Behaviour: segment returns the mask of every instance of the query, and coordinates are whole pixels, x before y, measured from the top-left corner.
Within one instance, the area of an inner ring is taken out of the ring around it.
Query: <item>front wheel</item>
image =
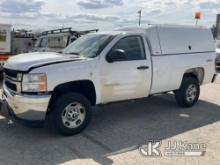
[[[60,134],[66,136],[70,136],[79,133],[85,129],[89,123],[92,115],[92,112],[91,105],[87,98],[82,95],[78,93],[68,93],[61,96],[57,99],[55,100],[52,108],[52,112],[51,116],[52,118],[51,123],[54,127]]]
[[[184,77],[181,85],[180,89],[174,92],[175,94],[176,100],[178,105],[182,107],[191,107],[197,103],[200,93],[200,85],[197,79],[196,79],[192,77]]]

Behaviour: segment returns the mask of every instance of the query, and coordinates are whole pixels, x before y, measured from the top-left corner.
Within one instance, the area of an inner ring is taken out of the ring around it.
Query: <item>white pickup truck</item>
[[[86,35],[78,39],[60,53],[33,53],[20,55],[10,58],[4,66],[3,97],[10,113],[15,119],[24,123],[38,124],[48,119],[60,134],[65,135],[72,135],[81,132],[88,124],[92,115],[92,106],[147,97],[151,95],[173,91],[175,95],[178,105],[182,107],[191,107],[197,102],[200,94],[200,85],[214,82],[216,76],[215,71],[215,58],[216,56],[213,37],[210,30],[202,27],[194,27],[157,25],[146,28],[130,28],[112,31],[95,33]]]

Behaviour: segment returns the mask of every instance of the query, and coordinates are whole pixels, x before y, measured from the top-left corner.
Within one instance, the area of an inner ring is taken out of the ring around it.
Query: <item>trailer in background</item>
[[[8,58],[11,52],[11,25],[7,24],[0,24],[0,73],[2,70],[2,66],[4,63]]]
[[[10,56],[28,52],[33,49],[32,48],[34,44],[35,36],[31,31],[21,30],[13,30],[12,32],[12,26],[8,24],[0,24],[0,74],[2,71],[2,69],[5,62]]]

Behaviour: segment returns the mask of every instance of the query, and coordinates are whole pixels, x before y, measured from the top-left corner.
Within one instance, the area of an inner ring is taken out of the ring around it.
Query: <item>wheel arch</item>
[[[54,100],[56,100],[56,98],[63,94],[71,92],[76,92],[81,94],[87,98],[90,101],[91,105],[95,105],[96,103],[96,91],[94,83],[90,80],[79,80],[77,81],[73,81],[64,83],[57,85],[51,93],[52,93],[52,95],[49,103],[49,107],[51,107],[53,104]]]
[[[183,78],[186,77],[192,77],[196,78],[199,82],[200,86],[203,82],[205,73],[204,68],[200,67],[196,67],[198,68],[193,68],[189,69],[184,72]]]

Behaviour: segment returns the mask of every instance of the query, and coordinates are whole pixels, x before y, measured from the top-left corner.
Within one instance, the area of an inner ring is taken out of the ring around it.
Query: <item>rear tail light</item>
[[[220,56],[217,56],[215,59],[215,64],[216,72],[220,72]]]
[[[215,59],[215,68],[217,72],[217,56]]]

